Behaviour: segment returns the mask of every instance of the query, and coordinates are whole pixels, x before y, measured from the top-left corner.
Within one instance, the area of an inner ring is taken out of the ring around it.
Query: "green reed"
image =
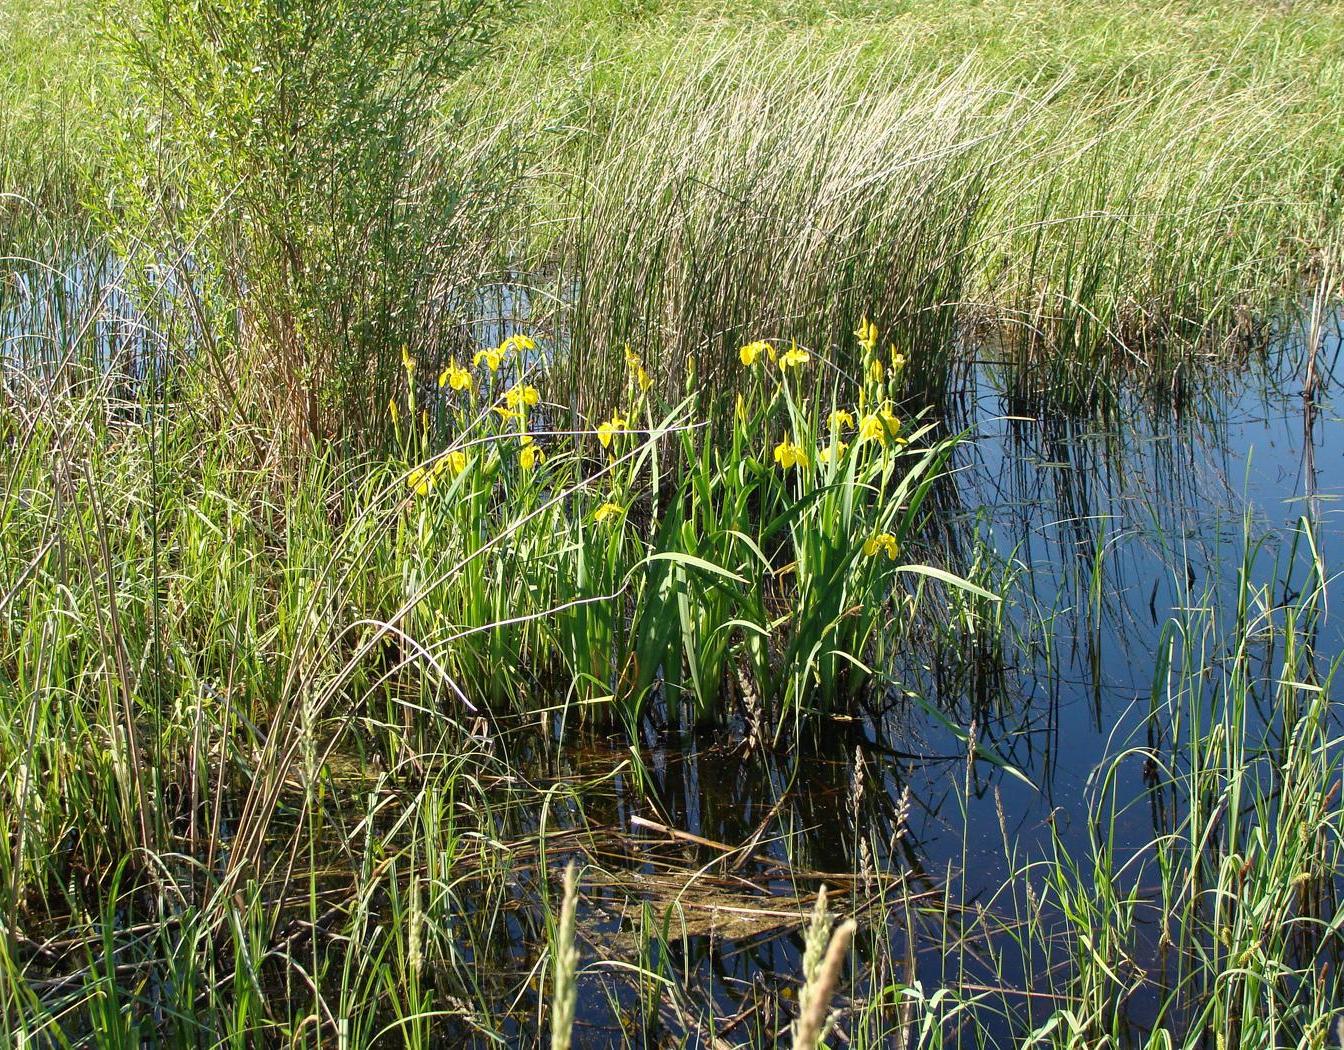
[[[5,812],[3,1014],[7,1035],[70,1044],[245,1045],[259,1037],[296,1045],[427,1045],[442,1032],[503,1033],[501,1002],[518,993],[500,950],[510,883],[547,839],[517,820],[536,800],[494,748],[516,710],[528,736],[560,696],[579,704],[567,723],[622,724],[636,738],[644,719],[739,720],[764,745],[845,706],[855,689],[883,686],[888,653],[937,582],[966,600],[939,611],[954,639],[1001,620],[984,589],[900,557],[925,534],[926,495],[950,446],[889,407],[905,379],[876,331],[862,325],[853,352],[870,366],[848,377],[798,347],[740,347],[744,392],[717,442],[687,418],[694,398],[662,403],[629,354],[621,399],[565,426],[548,392],[555,376],[518,337],[498,357],[428,376],[407,356],[397,410],[400,451],[352,462],[313,457],[298,478],[257,459],[248,432],[182,416],[168,424],[107,396],[111,375],[88,390],[7,401],[3,666]],[[954,882],[932,893],[910,871],[873,869],[889,833],[855,798],[854,886],[879,879],[884,904],[948,958],[1003,968],[1002,991],[929,984],[860,894],[835,898],[862,920],[836,1021],[857,1046],[900,1037],[931,1047],[1011,1029],[1053,1046],[1127,1039],[1126,1002],[1156,993],[1161,1024],[1147,1045],[1191,1045],[1210,1034],[1260,1045],[1317,1045],[1332,1023],[1335,979],[1317,965],[1334,949],[1338,752],[1328,717],[1332,672],[1312,658],[1326,574],[1305,531],[1302,596],[1285,606],[1252,584],[1253,544],[1230,611],[1194,596],[1169,627],[1154,671],[1149,743],[1122,746],[1092,779],[1088,854],[1029,855],[1003,826],[1011,877],[985,902],[959,901]],[[1133,857],[1117,852],[1118,822],[1136,802],[1122,782],[1137,759],[1150,762],[1165,822]],[[648,997],[711,1029],[723,1021],[666,975],[667,953],[648,950],[629,975]],[[1051,1006],[1026,1011],[1007,977],[1019,955]],[[649,908],[645,937],[675,941],[676,916]],[[966,785],[989,749],[972,737]],[[1146,930],[1165,930],[1154,963]]]
[[[1002,846],[1011,874],[959,924],[946,924],[941,950],[988,964],[992,985],[960,989],[966,970],[949,972],[938,990],[908,980],[882,993],[908,1004],[903,1027],[918,1046],[941,1046],[950,1025],[967,1022],[989,1046],[1005,1036],[1039,1046],[1126,1045],[1160,1047],[1208,1045],[1321,1046],[1335,1039],[1339,982],[1333,963],[1340,947],[1334,903],[1340,859],[1340,740],[1329,711],[1337,660],[1324,664],[1315,655],[1315,631],[1328,578],[1303,521],[1299,596],[1282,603],[1251,582],[1252,542],[1230,607],[1220,607],[1213,594],[1193,594],[1168,623],[1155,663],[1148,714],[1131,738],[1121,738],[1090,777],[1085,822],[1089,843],[1081,855],[1055,836],[1046,856],[1033,856],[1014,841],[1000,803]],[[893,1031],[891,1015],[874,1004],[854,1033],[873,1046]],[[1151,837],[1133,846],[1120,825],[1137,820],[1151,822]],[[1131,785],[1140,767],[1148,769],[1141,791]],[[1011,977],[1021,966],[1030,977],[1024,986]]]
[[[740,34],[707,39],[702,58],[669,57],[657,76],[631,75],[629,87],[594,90],[604,118],[592,134],[564,143],[561,165],[576,170],[562,204],[565,221],[540,225],[541,249],[559,272],[554,322],[574,340],[573,381],[587,390],[620,377],[589,362],[590,352],[629,342],[655,359],[657,376],[675,376],[691,356],[714,382],[733,383],[732,353],[746,338],[787,333],[843,355],[848,345],[840,318],[869,312],[900,347],[915,350],[917,390],[942,391],[970,345],[999,347],[1020,390],[1081,406],[1107,399],[1120,376],[1149,374],[1164,383],[1208,354],[1232,362],[1262,342],[1266,317],[1295,300],[1301,280],[1338,260],[1339,232],[1322,178],[1337,111],[1306,112],[1296,85],[1209,77],[1184,68],[1164,82],[1081,92],[1068,70],[1005,91],[1006,68],[979,60],[935,63],[898,49],[881,54],[832,48],[808,39],[786,43]]]
[[[804,349],[753,344],[738,354],[751,388],[726,421],[695,422],[692,396],[662,401],[636,354],[622,354],[625,388],[597,417],[567,416],[545,356],[522,334],[433,373],[403,355],[389,454],[342,458],[336,448],[279,469],[285,449],[210,396],[212,363],[115,354],[98,371],[92,322],[107,300],[96,284],[71,300],[76,340],[56,374],[15,387],[6,397],[0,641],[3,777],[9,847],[0,859],[7,931],[4,1018],[9,1034],[130,1045],[150,1031],[184,1046],[201,1039],[239,1044],[262,1029],[288,1041],[420,1042],[444,1023],[491,1029],[480,972],[461,963],[465,936],[482,952],[514,850],[499,848],[484,779],[501,775],[487,744],[512,715],[546,714],[560,697],[579,704],[574,723],[624,726],[636,743],[649,720],[750,724],[759,744],[781,744],[882,682],[883,649],[910,628],[914,574],[954,575],[898,557],[923,530],[922,502],[952,443],[894,410],[900,370],[867,324],[857,337],[881,367],[847,378]],[[177,337],[174,291],[140,319],[149,336]],[[39,947],[51,937],[87,962],[66,971]],[[349,954],[331,950],[328,934],[360,946]],[[478,893],[484,908],[454,919]]]

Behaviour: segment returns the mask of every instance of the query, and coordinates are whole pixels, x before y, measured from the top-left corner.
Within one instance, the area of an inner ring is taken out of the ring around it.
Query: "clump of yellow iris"
[[[441,389],[446,386],[456,391],[471,390],[473,385],[473,380],[470,372],[459,365],[454,359],[440,374],[438,378],[438,385]]]
[[[868,537],[863,546],[863,552],[865,556],[870,558],[884,552],[888,559],[893,561],[898,557],[900,549],[899,542],[892,534],[884,532]]]
[[[794,442],[790,437],[786,436],[774,449],[774,461],[782,468],[786,470],[806,466],[808,462],[808,455],[806,450],[800,445]]]
[[[601,523],[610,520],[619,519],[624,513],[624,509],[621,505],[608,501],[601,504],[593,513],[592,520],[596,523]]]
[[[628,420],[615,411],[610,419],[600,424],[597,428],[598,440],[604,448],[609,448],[615,436],[626,428]]]

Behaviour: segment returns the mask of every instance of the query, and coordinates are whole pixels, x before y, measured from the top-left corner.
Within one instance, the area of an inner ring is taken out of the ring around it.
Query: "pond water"
[[[1013,413],[993,364],[972,368],[953,414],[975,437],[960,448],[944,511],[951,568],[978,554],[1004,567],[1008,642],[989,666],[939,667],[912,653],[907,691],[940,711],[952,729],[917,704],[895,700],[882,715],[841,727],[814,753],[781,762],[745,758],[738,744],[690,738],[650,742],[642,783],[620,774],[582,796],[586,859],[615,881],[585,896],[591,953],[600,959],[623,930],[642,921],[629,901],[647,901],[655,916],[671,915],[667,962],[680,981],[713,1000],[718,1017],[769,1018],[771,1001],[787,1000],[801,970],[801,934],[774,914],[804,911],[822,881],[860,905],[866,922],[889,938],[886,953],[873,950],[864,965],[914,958],[913,976],[896,967],[885,979],[995,992],[996,1008],[1014,1013],[987,1025],[1005,1044],[1056,1003],[1027,976],[1060,961],[983,936],[984,922],[958,936],[956,917],[911,914],[883,894],[883,876],[899,876],[905,890],[953,900],[967,917],[981,905],[1011,925],[1000,887],[1023,863],[1063,853],[1086,871],[1098,774],[1135,746],[1174,747],[1150,718],[1155,670],[1172,621],[1230,624],[1242,574],[1273,603],[1292,601],[1310,578],[1312,541],[1327,572],[1344,566],[1344,438],[1328,381],[1342,349],[1338,316],[1320,339],[1317,363],[1326,379],[1316,399],[1304,401],[1305,341],[1289,337],[1261,366],[1214,381],[1184,411],[1129,400],[1118,418],[1101,424]],[[1144,756],[1131,752],[1116,767],[1115,851],[1121,861],[1172,827],[1147,801],[1152,783]],[[596,970],[580,993],[586,1045],[620,1044],[623,1033],[611,1003],[632,1003]],[[630,756],[616,745],[569,754],[561,765],[569,778],[615,770]],[[1322,667],[1344,651],[1341,620],[1326,614],[1317,630],[1316,651]],[[1157,1000],[1139,991],[1125,1005],[1136,1038],[1153,1023]],[[967,761],[968,728],[980,753],[1004,762]],[[748,859],[723,851],[750,841],[756,850]],[[865,884],[844,875],[866,869],[874,874]],[[700,871],[694,891],[677,892]]]

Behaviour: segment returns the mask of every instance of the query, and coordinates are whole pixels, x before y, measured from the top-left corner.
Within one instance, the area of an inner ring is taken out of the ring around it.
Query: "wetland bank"
[[[478,3],[0,0],[0,819],[0,1042],[16,1046],[1324,1047],[1340,1042],[1340,718],[1334,700],[1344,464],[1334,389],[1340,342],[1344,9],[1335,4],[960,3]]]

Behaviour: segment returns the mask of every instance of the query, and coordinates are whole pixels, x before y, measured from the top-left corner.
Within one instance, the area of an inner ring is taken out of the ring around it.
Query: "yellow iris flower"
[[[519,333],[506,338],[498,348],[502,356],[511,352],[526,352],[536,348],[536,343],[532,338],[524,334]]]
[[[442,388],[447,386],[456,391],[471,390],[473,382],[470,372],[460,366],[454,359],[438,377],[438,386]]]
[[[608,501],[600,505],[593,513],[592,520],[597,523],[601,523],[610,519],[618,518],[624,514],[624,508],[618,504]]]
[[[794,345],[790,349],[780,356],[778,361],[780,368],[786,370],[793,367],[800,367],[810,362],[810,354],[805,350],[801,349]]]
[[[599,424],[597,431],[599,441],[604,448],[608,448],[617,432],[624,430],[629,420],[614,412],[610,420]]]
[[[536,444],[530,435],[523,435],[521,439],[522,448],[519,455],[519,465],[524,470],[531,470],[543,463],[545,459],[545,455],[542,449]]]
[[[455,475],[465,470],[468,462],[466,453],[461,450],[454,450],[439,458],[429,466],[418,466],[411,471],[407,478],[407,484],[418,496],[427,496],[443,474],[448,473]]]
[[[865,542],[863,546],[864,555],[871,558],[880,553],[885,553],[888,559],[893,561],[898,557],[900,549],[898,541],[892,534],[883,532],[870,537]]]
[[[855,333],[861,347],[866,353],[871,354],[875,351],[878,339],[878,332],[875,324],[868,320],[865,315]]]
[[[849,447],[848,443],[843,441],[838,441],[834,447],[828,446],[819,450],[818,455],[819,462],[826,464],[830,463],[834,454],[835,458],[842,457]]]
[[[774,448],[774,461],[785,470],[808,465],[808,456],[806,450],[800,445],[787,438]]]
[[[401,354],[403,367],[408,375],[413,375],[416,367],[415,359],[410,355],[407,347],[403,344],[401,350]]]
[[[506,352],[503,346],[499,347],[487,348],[476,352],[473,358],[473,366],[480,367],[483,363],[491,372],[496,371],[500,368]]]
[[[773,361],[776,355],[773,347],[769,342],[757,340],[744,345],[739,350],[739,358],[744,367],[754,366],[763,354]]]
[[[859,421],[859,440],[876,440],[884,446],[889,438],[902,445],[907,443],[905,439],[898,436],[902,425],[900,420],[892,411],[886,403],[876,412],[867,414]]]
[[[846,410],[840,409],[836,409],[829,414],[829,424],[832,429],[854,428],[855,424],[855,420],[852,414]]]
[[[875,383],[879,383],[883,380],[885,372],[884,364],[881,359],[875,357],[870,362],[868,368],[868,375],[871,382]]]
[[[418,495],[424,496],[428,494],[432,488],[434,480],[433,472],[422,467],[415,467],[408,476],[406,484]]]
[[[505,393],[505,401],[509,408],[517,410],[522,406],[532,407],[539,403],[539,391],[532,385],[517,385]]]

